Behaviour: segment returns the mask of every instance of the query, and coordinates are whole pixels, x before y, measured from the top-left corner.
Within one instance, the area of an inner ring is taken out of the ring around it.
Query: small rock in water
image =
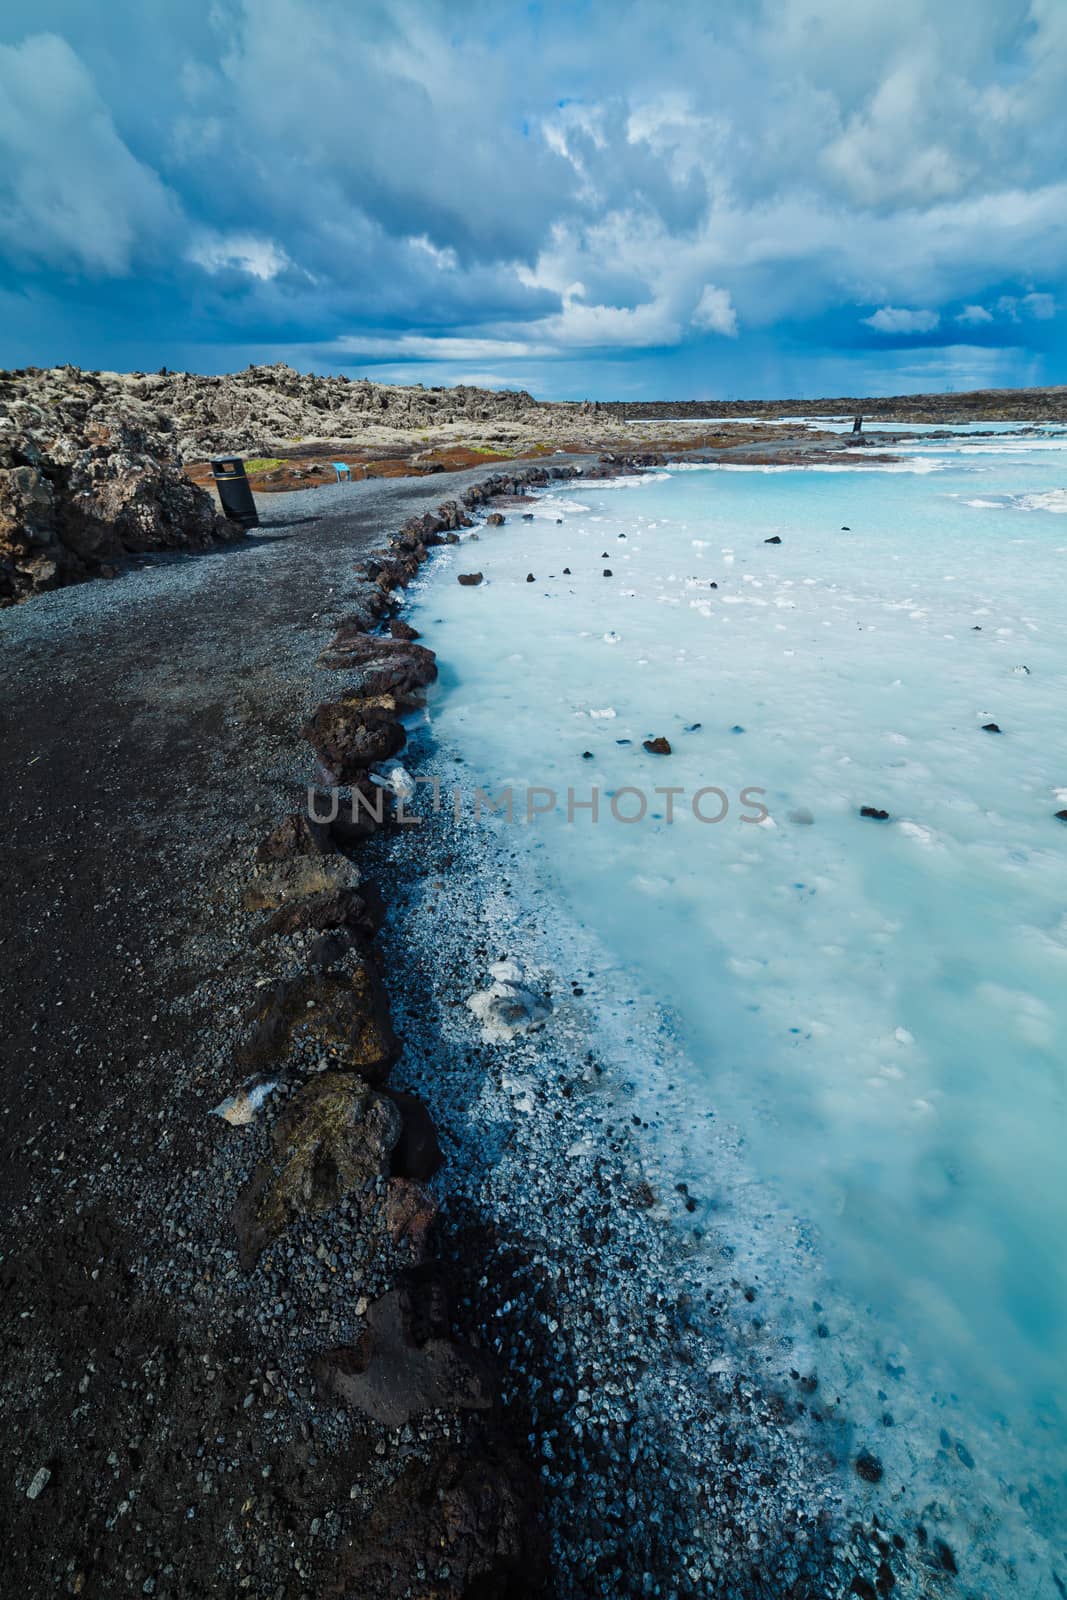
[[[26,1491],[26,1497],[31,1500],[35,1500],[47,1485],[51,1477],[51,1469],[42,1465],[35,1474]]]
[[[529,522],[534,520],[534,513],[524,513],[522,516],[522,520],[525,522]]]
[[[851,531],[850,527],[847,525],[842,525],[841,531]]]
[[[775,535],[764,540],[764,544],[769,544],[780,545],[782,542],[780,536]]]
[[[464,586],[475,586],[481,584],[483,580],[483,574],[480,572],[475,573],[459,574],[457,581]]]
[[[1067,823],[1067,809],[1063,809],[1054,814],[1057,819]]]
[[[803,806],[790,811],[787,815],[790,822],[797,825],[810,825],[814,823],[814,817],[811,811]]]
[[[996,722],[990,722],[982,725],[982,731],[986,731],[995,734],[999,734],[1003,731]]]
[[[535,576],[532,572],[528,573],[525,581],[528,583],[533,583],[536,581]]]
[[[494,512],[489,514],[486,520],[488,526],[498,527],[505,525],[505,517],[499,512]]]
[[[686,726],[685,731],[688,732],[692,732],[700,730],[702,726],[701,722],[697,722]]]
[[[1013,669],[1013,673],[1020,675],[1030,675],[1030,670],[1028,666],[1020,664],[1015,666]]]
[[[593,752],[587,750],[582,752],[582,759],[593,759]]]
[[[856,1473],[866,1482],[875,1484],[881,1481],[884,1471],[881,1461],[869,1451],[863,1450],[857,1457],[854,1465]]]
[[[571,575],[571,569],[568,567],[564,567],[563,572],[564,575]]]
[[[670,742],[663,735],[643,741],[643,747],[647,752],[659,755],[670,755],[672,752]]]
[[[603,576],[608,578],[613,576],[612,570],[607,568],[603,569]]]
[[[869,806],[862,806],[860,809],[860,816],[876,820],[888,820],[890,814],[886,810]]]
[[[743,726],[739,725],[733,725],[730,732],[736,735],[743,734],[745,730]]]
[[[601,557],[602,559],[606,559],[608,556],[608,552],[602,552]]]

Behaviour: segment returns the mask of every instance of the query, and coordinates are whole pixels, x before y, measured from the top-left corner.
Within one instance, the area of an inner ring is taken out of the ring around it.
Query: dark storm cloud
[[[272,0],[194,8],[168,0],[101,11],[59,1],[13,2],[0,25],[0,289],[5,361],[163,362],[215,366],[280,354],[307,366],[358,366],[445,381],[468,377],[531,382],[544,392],[727,391],[742,383],[775,388],[800,373],[886,381],[927,361],[932,383],[1060,373],[1067,232],[1063,75],[1067,60],[1067,10],[1056,0],[972,0],[965,13],[932,0],[779,0],[763,3],[536,6]]]

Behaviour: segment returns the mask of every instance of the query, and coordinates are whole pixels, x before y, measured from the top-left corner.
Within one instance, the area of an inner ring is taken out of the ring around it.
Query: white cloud
[[[739,334],[737,316],[729,292],[709,284],[704,287],[693,314],[692,323],[698,328],[734,338]]]
[[[1018,323],[1027,318],[1038,320],[1050,320],[1055,316],[1057,307],[1054,297],[1047,293],[1031,292],[1023,296],[1001,296],[997,302],[997,308],[1001,315],[1011,322]]]
[[[1029,315],[1038,320],[1050,320],[1056,315],[1057,306],[1052,294],[1040,292],[1032,292],[1023,297],[1022,303]]]
[[[961,312],[957,314],[954,320],[958,323],[967,326],[977,326],[992,323],[994,319],[991,312],[980,304],[966,305]]]
[[[453,248],[438,249],[426,235],[420,235],[409,239],[409,245],[428,257],[439,270],[453,272],[457,270],[459,265],[458,256]]]
[[[212,274],[228,270],[236,270],[268,283],[291,265],[287,253],[271,240],[250,234],[219,235],[205,233],[188,251],[189,260]]]
[[[939,325],[940,316],[937,311],[926,309],[910,309],[887,306],[862,320],[878,332],[886,334],[909,334],[930,332]]]

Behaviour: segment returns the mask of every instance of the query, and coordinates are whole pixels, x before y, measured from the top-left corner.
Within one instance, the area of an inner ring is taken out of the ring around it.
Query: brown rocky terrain
[[[254,492],[265,493],[333,482],[335,459],[345,462],[353,479],[432,475],[510,459],[534,459],[566,453],[768,449],[767,430],[742,419],[863,413],[875,426],[879,419],[961,423],[985,419],[1054,420],[1067,418],[1067,388],[903,397],[628,403],[540,402],[524,391],[382,385],[366,379],[305,375],[281,363],[217,377],[183,373],[95,373],[71,367],[0,372],[0,607],[92,575],[111,575],[116,562],[139,552],[198,549],[241,534],[218,515],[209,458],[223,453],[244,456]],[[809,430],[800,441],[774,438],[775,460],[786,447],[847,449],[842,437]]]

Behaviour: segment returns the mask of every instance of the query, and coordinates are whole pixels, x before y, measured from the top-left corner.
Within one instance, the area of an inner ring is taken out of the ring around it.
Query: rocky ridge
[[[171,449],[187,459],[213,454],[252,452],[311,440],[358,440],[380,428],[404,432],[451,424],[520,420],[541,407],[525,391],[494,391],[467,386],[427,389],[420,385],[386,385],[363,379],[302,374],[282,362],[218,376],[160,370],[155,373],[88,372],[71,366],[0,373],[0,419],[17,405],[32,405],[44,413],[57,408],[68,418],[123,424],[166,439]]]
[[[186,479],[172,434],[137,407],[117,405],[107,388],[92,376],[60,368],[60,375],[0,376],[0,607],[90,576],[114,576],[116,562],[136,552],[201,549],[240,536],[243,530],[219,515],[212,497]]]
[[[972,394],[778,401],[540,402],[524,391],[384,385],[367,379],[309,375],[279,363],[225,375],[89,372],[70,366],[0,373],[0,607],[90,576],[111,576],[117,562],[135,553],[201,549],[242,534],[218,514],[206,458],[226,453],[247,456],[256,492],[332,480],[331,457],[339,454],[358,476],[445,471],[490,457],[543,456],[567,448],[607,450],[633,456],[644,450],[751,449],[767,439],[740,419],[836,414],[935,422],[1067,419],[1067,389],[980,391]],[[708,417],[739,419],[708,434]],[[832,437],[824,442],[836,451],[844,442]]]
[[[716,399],[646,402],[601,402],[594,407],[598,416],[624,421],[662,419],[716,418],[851,417],[861,413],[867,421],[890,420],[937,424],[963,424],[987,421],[1067,422],[1067,385],[1041,388],[976,390],[953,393],[926,393],[873,397],[849,396],[768,400],[728,400]]]

